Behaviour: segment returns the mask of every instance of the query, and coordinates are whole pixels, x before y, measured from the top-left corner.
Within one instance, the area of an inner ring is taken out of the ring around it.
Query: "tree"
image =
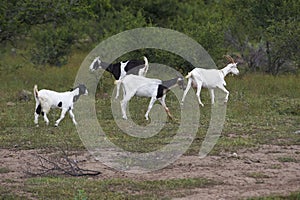
[[[232,45],[239,50],[243,49],[245,45],[250,43],[250,46],[256,46],[256,44],[263,44],[263,47],[257,48],[256,53],[260,53],[267,62],[266,66],[260,66],[260,68],[269,73],[277,74],[281,71],[286,71],[288,66],[283,65],[289,62],[297,62],[299,49],[298,50],[299,42],[299,13],[298,13],[300,6],[297,0],[285,0],[281,1],[273,0],[264,0],[256,1],[252,0],[248,1],[242,0],[234,0],[225,2],[231,9],[233,22],[231,24],[230,29],[239,45]],[[249,55],[242,55],[249,58],[254,57],[250,55],[248,50],[241,52]]]

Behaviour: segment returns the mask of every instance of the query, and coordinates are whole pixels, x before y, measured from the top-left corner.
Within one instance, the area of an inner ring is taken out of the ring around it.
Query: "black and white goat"
[[[232,73],[238,76],[239,72],[239,71],[235,62],[233,58],[227,55],[226,57],[230,62],[227,66],[220,70],[214,69],[210,69],[196,68],[189,72],[186,78],[188,78],[188,82],[182,98],[182,105],[183,103],[185,98],[191,86],[196,87],[197,89],[196,96],[197,94],[198,101],[201,106],[204,106],[202,102],[201,101],[200,97],[201,87],[208,88],[211,98],[211,103],[214,104],[214,89],[217,88],[221,89],[222,91],[226,93],[225,102],[224,100],[225,104],[228,100],[229,95],[229,91],[225,88],[226,84],[225,80],[224,79],[227,74]]]
[[[49,119],[48,121],[47,115],[51,108],[58,108],[62,109],[60,117],[55,123],[55,126],[58,126],[60,122],[65,116],[66,112],[70,111],[69,112],[70,117],[71,117],[74,124],[77,125],[74,114],[72,111],[74,102],[75,102],[79,99],[80,95],[86,95],[89,93],[88,92],[85,85],[81,84],[79,84],[79,85],[70,91],[64,92],[58,92],[50,90],[43,89],[39,91],[38,90],[37,85],[34,86],[34,95],[36,103],[34,117],[34,122],[38,127],[38,118],[40,114],[44,117],[44,120],[48,126],[49,122]]]
[[[127,119],[126,110],[127,104],[130,99],[134,96],[149,97],[151,98],[147,111],[145,115],[146,120],[149,120],[148,116],[151,109],[156,100],[158,100],[164,108],[170,118],[173,118],[165,102],[166,95],[169,90],[174,87],[178,86],[182,89],[184,89],[184,81],[182,76],[174,78],[170,80],[164,81],[157,79],[153,79],[140,76],[132,75],[126,75],[121,81],[124,90],[123,99],[121,102],[121,107],[122,111],[123,119]]]
[[[103,69],[111,73],[117,81],[118,80],[120,80],[129,74],[132,74],[145,77],[149,67],[148,59],[144,56],[144,60],[128,60],[128,61],[111,64],[106,63],[100,60],[100,57],[96,57],[89,67],[92,72],[98,69]],[[120,83],[116,81],[117,89],[116,96],[116,100],[118,98],[119,94]]]

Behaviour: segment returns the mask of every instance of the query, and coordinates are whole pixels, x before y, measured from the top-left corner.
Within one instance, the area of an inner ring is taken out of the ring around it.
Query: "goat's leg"
[[[192,80],[193,79],[189,78],[188,81],[187,85],[182,98],[181,103],[183,106],[183,103],[188,92],[191,86]]]
[[[151,109],[152,109],[154,102],[155,104],[156,98],[157,97],[152,97],[149,104],[148,109],[145,115],[146,120],[149,120],[148,116]]]
[[[68,110],[64,108],[63,108],[59,119],[55,122],[55,126],[57,127],[62,119],[64,118],[66,113]]]
[[[215,103],[214,98],[215,98],[214,93],[214,89],[209,89],[209,91],[211,98],[211,104],[213,105]]]
[[[197,90],[196,95],[198,99],[199,104],[203,107],[204,105],[201,100],[200,97],[200,95],[202,87],[202,82],[200,81],[196,81],[197,86]]]
[[[127,102],[129,102],[123,99],[120,103],[121,104],[122,118],[126,120],[128,119],[126,114]]]
[[[164,108],[166,112],[171,119],[173,119],[173,117],[170,112],[167,106],[166,105],[165,101],[166,95],[165,95],[160,99],[159,100],[161,104]]]
[[[229,96],[229,92],[223,85],[220,87],[218,88],[221,89],[224,93],[225,91],[226,96],[224,102],[227,103],[228,101]]]
[[[38,125],[38,118],[41,111],[39,110],[38,109],[39,103],[36,103],[34,115],[34,123],[37,127]]]
[[[120,83],[118,80],[116,87],[117,85],[117,89],[115,99],[118,99],[119,95]]]
[[[35,111],[34,116],[34,123],[38,128],[38,121],[39,113],[38,115]]]
[[[129,92],[127,92],[123,99],[120,103],[121,105],[122,115],[123,119],[127,120],[126,110],[127,108],[127,104],[130,99],[134,96],[135,92],[127,93]]]
[[[47,127],[49,124],[49,119],[47,117],[47,112],[46,112],[42,113],[42,114],[44,118],[44,122],[45,120]]]
[[[69,111],[69,114],[75,126],[76,124],[77,126],[77,123],[75,119],[75,116],[71,108]]]

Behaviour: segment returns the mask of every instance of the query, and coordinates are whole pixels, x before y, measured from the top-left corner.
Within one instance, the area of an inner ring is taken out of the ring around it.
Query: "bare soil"
[[[211,179],[221,184],[214,185],[204,188],[188,189],[182,192],[189,195],[181,199],[244,199],[250,197],[277,195],[287,195],[293,192],[300,191],[300,146],[284,146],[264,145],[257,148],[245,149],[234,153],[221,153],[217,156],[208,156],[201,160],[196,156],[183,156],[174,163],[163,169],[151,173],[143,174],[131,174],[117,171],[106,166],[98,162],[87,152],[76,152],[76,158],[82,168],[86,168],[101,171],[101,174],[93,178],[98,179],[121,178],[127,178],[137,180],[158,180],[186,178],[194,178],[198,177]],[[35,155],[47,155],[47,153],[41,153],[41,150],[16,150],[0,149],[0,164],[1,168],[9,168],[8,172],[4,172],[0,173],[0,185],[4,187],[10,184],[21,187],[25,179],[29,177],[25,172],[28,166],[24,163],[31,163],[30,167],[39,165]]]

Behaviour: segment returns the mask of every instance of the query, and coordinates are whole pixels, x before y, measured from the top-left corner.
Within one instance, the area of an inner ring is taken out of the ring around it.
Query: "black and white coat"
[[[70,117],[71,117],[74,124],[77,125],[73,111],[72,112],[74,103],[78,100],[81,95],[86,95],[89,93],[88,92],[85,85],[81,84],[79,84],[79,85],[70,91],[64,92],[58,92],[50,90],[44,89],[38,91],[37,85],[34,86],[34,95],[36,103],[35,108],[34,118],[34,122],[38,127],[38,119],[39,115],[42,115],[47,126],[49,124],[49,120],[47,117],[47,115],[51,108],[58,108],[62,110],[61,113],[60,118],[56,121],[55,126],[58,126],[60,122],[65,116],[66,112],[69,112]]]
[[[156,100],[158,100],[164,108],[170,118],[173,118],[165,102],[166,95],[169,90],[174,87],[178,86],[182,89],[186,88],[185,87],[183,77],[178,77],[168,80],[164,81],[157,79],[153,79],[140,76],[132,75],[126,75],[121,81],[123,88],[124,96],[121,102],[121,107],[123,119],[127,119],[126,110],[128,101],[134,96],[147,97],[151,98],[147,111],[145,115],[146,120],[150,119],[148,116],[150,111]]]
[[[148,60],[144,55],[144,60],[130,60],[122,62],[111,64],[109,64],[100,60],[100,57],[96,57],[91,64],[89,68],[92,72],[98,69],[103,69],[109,72],[114,76],[115,80],[119,80],[123,79],[126,75],[131,74],[132,74],[145,77],[147,73],[149,66]],[[116,100],[118,98],[119,94],[120,83],[117,81],[115,83],[117,86]]]

